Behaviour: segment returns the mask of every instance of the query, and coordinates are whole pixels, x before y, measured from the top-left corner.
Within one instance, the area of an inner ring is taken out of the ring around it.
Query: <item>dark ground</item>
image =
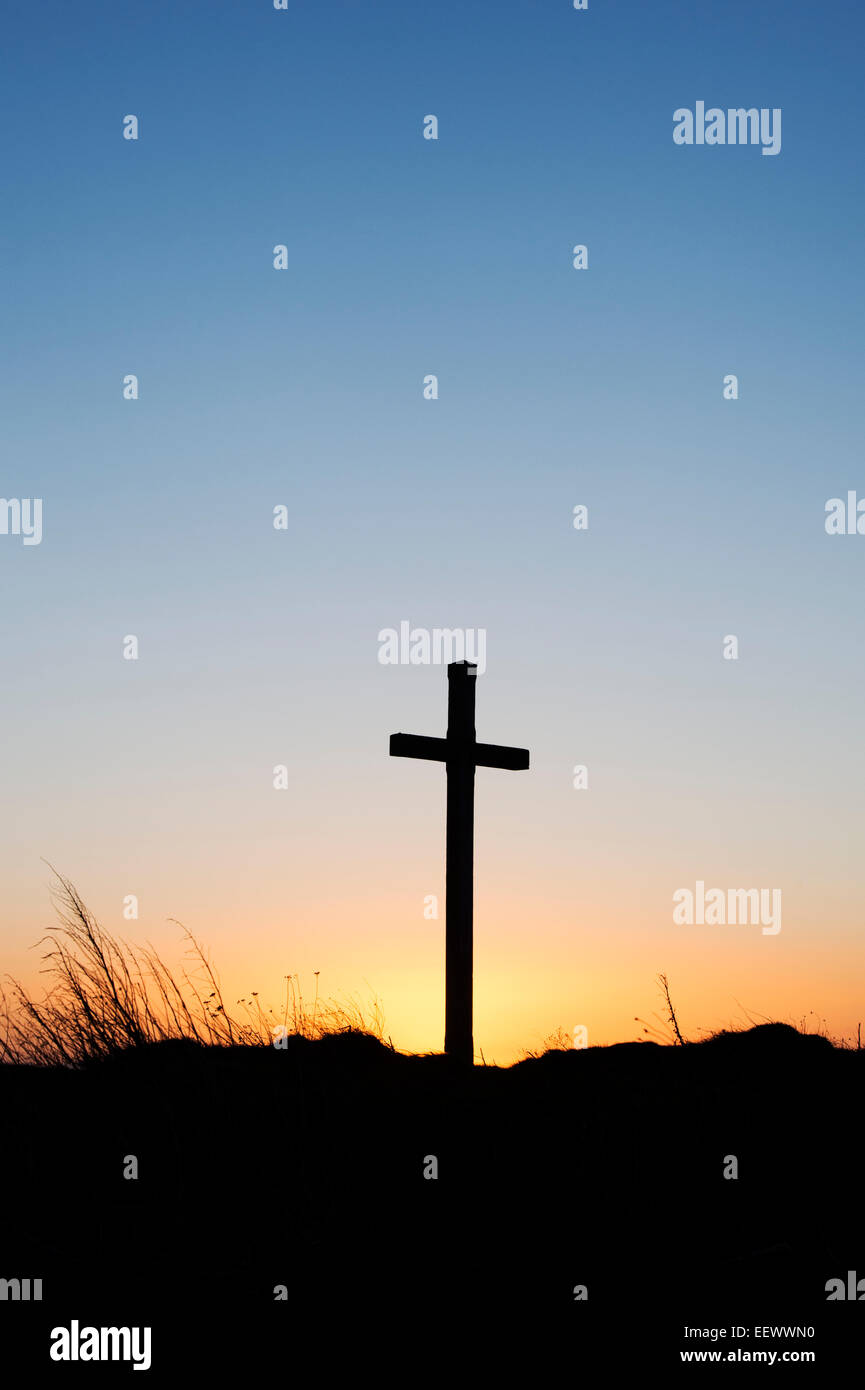
[[[257,1383],[290,1382],[314,1367],[325,1386],[343,1379],[340,1366],[384,1384],[424,1381],[467,1331],[469,1348],[456,1358],[492,1369],[528,1346],[539,1386],[602,1367],[613,1382],[643,1373],[677,1374],[680,1348],[814,1351],[816,1364],[791,1369],[824,1385],[840,1384],[839,1358],[855,1356],[843,1379],[861,1375],[865,1302],[827,1302],[826,1280],[865,1275],[861,1122],[865,1057],[776,1024],[683,1047],[638,1043],[548,1054],[507,1069],[477,1067],[466,1076],[442,1057],[403,1057],[360,1034],[311,1041],[289,1037],[287,1050],[157,1044],[78,1071],[0,1067],[3,1130],[0,1277],[43,1278],[42,1303],[0,1302],[1,1372],[21,1363],[8,1385],[84,1380],[116,1384],[133,1374],[130,1365],[56,1365],[47,1357],[51,1327],[71,1323],[153,1327],[153,1366],[145,1383],[170,1384],[172,1366],[211,1384],[235,1383],[234,1365]],[[753,1340],[754,1324],[814,1327],[814,1338]],[[684,1325],[728,1328],[726,1342],[683,1340]],[[138,1181],[121,1176],[126,1154],[139,1157]],[[739,1179],[723,1179],[724,1158],[738,1156]],[[438,1157],[438,1180],[423,1178],[425,1156]],[[748,1328],[749,1340],[729,1337],[736,1323]],[[287,1285],[287,1301],[274,1301],[274,1286]]]

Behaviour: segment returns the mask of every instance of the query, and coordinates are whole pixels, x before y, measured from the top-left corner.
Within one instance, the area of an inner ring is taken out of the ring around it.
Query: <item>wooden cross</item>
[[[529,750],[478,743],[475,730],[475,704],[477,665],[466,660],[448,664],[448,716],[446,739],[398,733],[390,736],[390,755],[445,762],[447,777],[446,869],[446,991],[445,1052],[467,1065],[473,1065],[473,852],[475,768],[479,766],[518,770],[529,769]]]

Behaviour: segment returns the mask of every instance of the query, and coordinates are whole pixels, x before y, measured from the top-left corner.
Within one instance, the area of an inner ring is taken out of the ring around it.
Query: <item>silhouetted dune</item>
[[[826,1303],[825,1282],[865,1264],[859,1178],[862,1157],[859,1123],[865,1055],[774,1023],[676,1048],[643,1042],[548,1053],[507,1068],[463,1069],[444,1056],[404,1057],[363,1033],[286,1039],[286,1048],[212,1047],[174,1040],[133,1048],[78,1070],[0,1067],[0,1100],[10,1142],[3,1147],[3,1191],[15,1194],[3,1238],[4,1274],[43,1278],[42,1321],[150,1317],[180,1356],[190,1311],[220,1326],[226,1356],[236,1335],[235,1313],[263,1339],[327,1319],[389,1316],[428,1330],[470,1308],[479,1316],[543,1320],[570,1337],[603,1339],[625,1324],[639,1337],[663,1318],[669,1338],[678,1321],[819,1323],[831,1309],[839,1326],[851,1310]],[[128,1155],[138,1158],[138,1179],[122,1177]],[[738,1162],[738,1178],[723,1176],[731,1155]],[[435,1156],[439,1176],[423,1176]]]
[[[816,1050],[833,1049],[833,1045],[828,1038],[818,1034],[802,1033],[787,1023],[771,1022],[755,1026],[745,1031],[723,1030],[695,1045],[707,1048],[739,1049],[744,1055],[752,1055],[758,1050],[772,1049],[779,1053],[795,1049],[801,1058],[805,1049]]]

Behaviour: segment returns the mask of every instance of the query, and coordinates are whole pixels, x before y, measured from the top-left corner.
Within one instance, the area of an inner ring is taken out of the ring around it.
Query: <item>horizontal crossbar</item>
[[[493,767],[511,770],[527,770],[529,766],[529,750],[513,747],[476,743],[475,748],[475,762],[476,766]]]
[[[390,736],[390,755],[430,760],[447,761],[447,743],[446,739],[397,733]]]
[[[470,751],[469,760],[476,766],[489,767],[511,770],[525,770],[529,768],[529,751],[525,749],[479,743],[472,744],[467,751],[455,744],[449,744],[447,739],[398,733],[390,736],[390,755],[445,762],[452,761],[462,761],[466,752]]]

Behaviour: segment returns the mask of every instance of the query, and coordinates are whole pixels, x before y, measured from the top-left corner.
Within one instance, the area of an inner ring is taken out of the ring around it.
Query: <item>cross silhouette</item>
[[[473,853],[475,768],[481,766],[523,771],[529,767],[529,750],[476,742],[475,724],[476,664],[465,661],[448,664],[448,731],[445,739],[399,733],[390,735],[389,755],[445,762],[447,777],[446,885],[446,991],[445,1052],[466,1064],[473,1065]]]

